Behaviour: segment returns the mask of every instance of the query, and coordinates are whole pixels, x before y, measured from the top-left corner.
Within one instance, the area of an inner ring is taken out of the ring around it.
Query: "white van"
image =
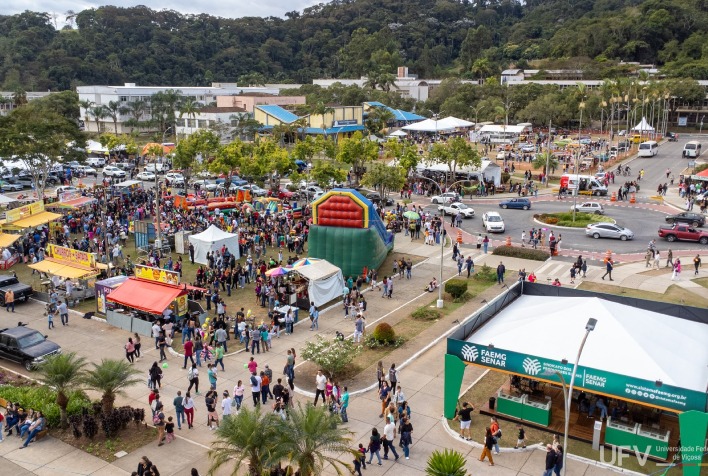
[[[682,157],[689,158],[698,158],[701,154],[701,143],[697,141],[688,141],[684,146]]]
[[[638,157],[653,157],[657,155],[658,151],[658,143],[655,141],[646,141],[639,145],[638,153]]]

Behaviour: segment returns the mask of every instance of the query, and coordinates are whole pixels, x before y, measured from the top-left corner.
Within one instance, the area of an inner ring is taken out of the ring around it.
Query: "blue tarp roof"
[[[259,105],[255,107],[268,114],[272,116],[278,120],[284,123],[289,124],[299,119],[297,115],[277,105]]]
[[[380,102],[373,101],[371,102],[367,102],[366,104],[372,107],[383,108],[389,111],[393,114],[396,121],[411,122],[424,120],[425,118],[414,113],[398,109],[394,109]]]
[[[326,129],[326,134],[329,135],[335,134],[352,132],[365,130],[365,127],[362,125],[345,125],[345,126],[329,128]],[[308,127],[304,129],[306,134],[324,134],[323,129],[321,128]]]

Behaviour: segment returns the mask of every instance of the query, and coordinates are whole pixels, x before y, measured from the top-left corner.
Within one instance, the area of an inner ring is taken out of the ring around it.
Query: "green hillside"
[[[174,11],[156,11],[143,7],[126,8],[104,7],[78,12],[72,27],[56,30],[48,14],[28,12],[11,16],[0,16],[0,85],[4,91],[22,87],[28,90],[66,89],[83,84],[119,84],[132,81],[142,85],[202,85],[217,81],[257,84],[267,82],[309,82],[316,77],[350,77],[393,73],[398,65],[405,65],[421,77],[488,77],[510,66],[569,67],[585,69],[587,77],[620,77],[626,73],[615,65],[621,60],[658,64],[669,76],[708,79],[708,0],[533,0],[519,1],[385,0],[337,0],[298,12],[289,12],[285,19],[246,17],[228,20],[207,15],[184,15]]]

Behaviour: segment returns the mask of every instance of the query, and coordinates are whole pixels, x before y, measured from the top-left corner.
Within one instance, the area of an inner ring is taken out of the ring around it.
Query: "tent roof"
[[[194,239],[199,241],[208,242],[214,242],[226,239],[233,238],[238,236],[237,234],[233,234],[223,231],[213,224],[201,233],[194,235],[189,236],[190,240]]]
[[[106,297],[107,300],[133,308],[154,314],[162,314],[178,296],[186,292],[183,286],[177,286],[139,280],[132,278],[127,280]]]
[[[496,347],[558,361],[568,359],[572,364],[584,334],[588,316],[597,319],[597,326],[587,340],[580,362],[586,367],[652,381],[661,380],[663,383],[704,393],[708,382],[708,345],[708,325],[591,297],[521,296],[468,338],[468,342],[485,345],[493,343]]]
[[[475,125],[475,123],[461,119],[456,118],[451,116],[438,121],[438,127],[442,127],[446,128],[451,127],[455,128],[468,127]]]
[[[17,199],[11,198],[4,195],[0,195],[0,205],[7,204],[17,201]]]
[[[409,131],[436,132],[455,129],[457,126],[449,125],[451,124],[444,125],[441,120],[436,121],[432,119],[426,119],[426,120],[408,125],[403,127],[402,129]]]
[[[480,129],[479,133],[502,133],[504,132],[516,134],[521,134],[526,128],[525,126],[511,125],[506,126],[502,125],[488,124],[490,125],[485,125]]]
[[[398,130],[394,132],[388,135],[390,136],[399,137],[403,137],[407,136],[407,133],[404,131],[402,130]]]
[[[656,129],[650,125],[647,121],[645,117],[643,117],[639,124],[632,128],[633,131],[653,131]]]
[[[291,270],[298,273],[309,280],[318,280],[326,278],[342,271],[341,269],[327,261],[322,259],[312,263],[312,264],[299,267]]]

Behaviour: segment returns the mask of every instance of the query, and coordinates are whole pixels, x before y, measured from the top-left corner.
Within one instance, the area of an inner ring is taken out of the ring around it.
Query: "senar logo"
[[[477,360],[479,356],[479,353],[476,347],[465,344],[461,349],[461,353],[464,359],[468,361],[472,361],[473,362]]]
[[[537,375],[541,370],[541,364],[538,360],[527,357],[523,360],[522,365],[525,372],[530,375]]]

